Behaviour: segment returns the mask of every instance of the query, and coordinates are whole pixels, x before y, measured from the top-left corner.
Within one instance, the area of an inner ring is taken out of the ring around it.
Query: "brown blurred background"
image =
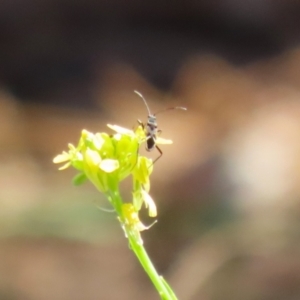
[[[25,0],[21,1],[1,0],[0,5],[0,283],[0,300],[159,299],[130,250],[114,214],[104,212],[97,207],[110,208],[105,199],[89,183],[78,188],[71,185],[74,170],[58,172],[51,159],[66,148],[68,142],[76,142],[83,128],[93,131],[109,131],[105,124],[110,123],[130,128],[136,125],[136,118],[146,121],[147,113],[143,103],[132,91],[137,90],[143,93],[153,111],[176,105],[187,106],[188,112],[175,111],[158,116],[159,127],[163,130],[163,137],[173,139],[174,145],[161,147],[165,155],[156,163],[152,179],[151,194],[158,204],[158,224],[143,233],[144,242],[157,268],[171,284],[180,299],[199,300],[300,300],[300,18],[299,1],[244,0],[190,1],[163,1]],[[130,197],[130,182],[124,184],[124,197]]]

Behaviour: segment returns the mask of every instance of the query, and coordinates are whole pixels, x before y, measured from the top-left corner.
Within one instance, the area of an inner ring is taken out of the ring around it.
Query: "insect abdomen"
[[[155,139],[149,135],[147,138],[146,145],[146,150],[149,151],[153,150],[155,147]]]

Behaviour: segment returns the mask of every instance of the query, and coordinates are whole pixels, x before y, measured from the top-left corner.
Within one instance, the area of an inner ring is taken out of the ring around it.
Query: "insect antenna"
[[[151,115],[151,112],[149,107],[146,101],[146,100],[142,94],[135,90],[134,89],[134,93],[136,93],[144,102],[147,109],[149,115]]]
[[[175,106],[177,107],[172,107],[164,109],[159,111],[154,114],[155,116],[160,113],[170,110],[178,109],[185,110],[186,112],[187,108],[183,107]]]

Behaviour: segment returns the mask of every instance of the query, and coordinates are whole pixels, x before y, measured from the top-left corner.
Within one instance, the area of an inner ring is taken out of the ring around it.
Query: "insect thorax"
[[[157,126],[158,125],[154,124],[147,123],[146,132],[146,133],[148,137],[152,136],[150,137],[155,137],[157,133]]]
[[[147,120],[148,125],[157,126],[156,116],[154,115],[149,115],[148,118],[148,122]]]

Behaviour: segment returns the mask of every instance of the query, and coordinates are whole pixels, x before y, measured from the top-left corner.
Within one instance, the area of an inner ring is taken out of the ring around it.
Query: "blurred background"
[[[170,106],[187,106],[188,112],[175,111],[159,115],[158,122],[163,137],[172,139],[175,144],[162,146],[163,156],[155,165],[152,181],[151,194],[156,201],[159,215],[157,224],[143,234],[145,245],[157,268],[171,284],[180,299],[231,300],[300,300],[300,19],[300,3],[294,0],[276,1],[266,0],[166,1],[24,0],[20,1],[0,0],[0,280],[0,300],[159,299],[130,250],[114,214],[104,212],[97,207],[109,208],[107,201],[89,183],[77,188],[72,185],[73,170],[58,172],[52,161],[53,157],[67,148],[67,142],[76,143],[82,129],[109,132],[106,123],[132,128],[138,119],[147,121],[147,112],[143,103],[133,90],[142,92],[154,112]],[[124,194],[129,200],[131,183],[124,182]],[[146,154],[154,158],[158,153]]]

